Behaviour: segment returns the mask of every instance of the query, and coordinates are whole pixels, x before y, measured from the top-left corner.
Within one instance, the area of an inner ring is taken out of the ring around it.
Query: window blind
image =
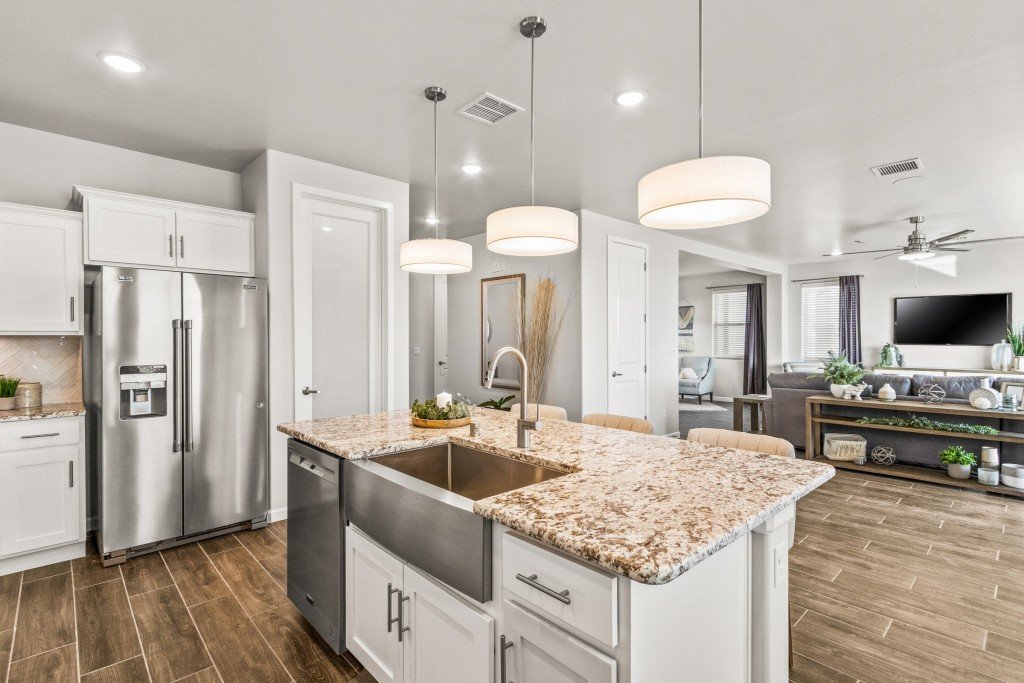
[[[829,352],[839,352],[839,286],[838,281],[803,283],[801,291],[802,357],[807,360],[824,358]]]
[[[713,355],[717,358],[742,358],[745,350],[745,330],[747,313],[746,294],[745,286],[737,289],[717,290],[712,291],[712,313]]]

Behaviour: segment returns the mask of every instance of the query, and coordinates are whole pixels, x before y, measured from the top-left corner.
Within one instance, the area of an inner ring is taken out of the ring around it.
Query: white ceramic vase
[[[17,397],[0,397],[0,410],[12,410],[16,407],[15,402]]]
[[[1005,371],[1010,369],[1013,359],[1012,347],[1007,341],[1003,341],[992,346],[990,367],[995,370]]]
[[[1014,356],[1012,360],[1012,364],[1011,369],[1015,371],[1024,371],[1024,356]]]
[[[889,383],[886,383],[877,393],[878,399],[885,401],[894,401],[896,397],[896,393]]]
[[[830,388],[832,395],[836,398],[843,398],[845,391],[852,385],[832,384]]]
[[[966,480],[970,479],[971,473],[971,465],[963,465],[952,463],[948,464],[947,469],[949,476],[955,479]]]

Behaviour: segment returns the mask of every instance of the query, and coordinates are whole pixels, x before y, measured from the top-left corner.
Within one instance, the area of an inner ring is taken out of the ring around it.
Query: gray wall
[[[580,272],[580,250],[559,256],[524,258],[494,254],[486,250],[485,236],[481,234],[464,239],[474,248],[474,270],[469,274],[448,276],[448,335],[449,363],[448,392],[460,392],[477,402],[518,392],[506,389],[485,389],[481,382],[481,356],[480,281],[485,278],[521,273],[526,274],[527,312],[529,316],[529,297],[533,286],[541,277],[551,277],[556,285],[556,294],[563,303],[571,294],[562,329],[553,353],[545,403],[560,406],[566,409],[570,420],[580,421],[581,417],[581,364],[579,351],[581,344],[581,314],[579,288]]]
[[[79,209],[71,202],[72,186],[76,184],[231,209],[241,209],[241,181],[238,173],[215,169],[102,144],[0,122],[0,201],[62,209]]]

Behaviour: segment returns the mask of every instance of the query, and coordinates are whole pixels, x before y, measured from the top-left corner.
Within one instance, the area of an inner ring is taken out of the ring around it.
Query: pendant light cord
[[[699,28],[698,41],[698,48],[699,56],[698,60],[699,74],[699,107],[698,114],[699,126],[698,157],[703,159],[704,135],[703,125],[704,103],[704,80],[703,57],[703,0],[698,0],[698,24]]]
[[[531,72],[530,95],[530,111],[531,115],[530,132],[531,160],[531,205],[536,205],[535,196],[535,134],[534,130],[535,126],[534,86],[535,76],[535,49],[536,27],[531,32]]]
[[[435,239],[439,238],[439,218],[438,195],[438,161],[437,128],[437,99],[435,98],[433,102],[433,113],[434,119],[433,124],[434,146],[434,197]]]

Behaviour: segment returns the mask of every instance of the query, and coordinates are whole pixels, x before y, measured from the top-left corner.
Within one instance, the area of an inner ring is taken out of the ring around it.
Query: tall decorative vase
[[[1013,359],[1012,346],[1004,340],[1001,342],[993,345],[991,352],[991,368],[995,370],[1005,371],[1010,369]]]
[[[1012,359],[1012,364],[1011,369],[1015,371],[1024,371],[1024,356],[1014,356]]]

